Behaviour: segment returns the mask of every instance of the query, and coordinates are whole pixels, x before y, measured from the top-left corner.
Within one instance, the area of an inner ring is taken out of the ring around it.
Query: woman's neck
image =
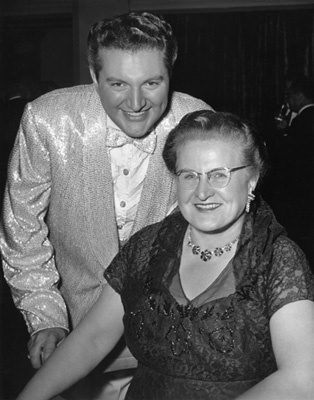
[[[199,246],[203,249],[213,250],[218,247],[222,247],[231,242],[240,236],[245,218],[245,213],[232,224],[222,230],[206,231],[199,230],[191,225],[189,223],[186,236],[186,241],[188,241],[189,233],[193,243],[194,244]]]

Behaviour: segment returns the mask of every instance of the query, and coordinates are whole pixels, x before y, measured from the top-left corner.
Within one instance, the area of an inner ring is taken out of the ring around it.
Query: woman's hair
[[[148,50],[156,49],[163,52],[165,65],[170,78],[172,72],[172,68],[177,56],[177,42],[173,34],[171,26],[162,17],[146,12],[132,12],[102,20],[94,24],[89,33],[87,41],[87,54],[89,65],[93,70],[98,80],[99,72],[102,68],[101,60],[99,54],[102,49],[116,49],[134,52],[141,50]]]
[[[209,110],[201,110],[186,114],[176,126],[170,131],[165,144],[163,152],[163,158],[167,167],[172,174],[176,173],[177,163],[177,152],[179,147],[186,143],[193,141],[205,141],[214,139],[229,142],[237,142],[241,145],[242,149],[243,164],[252,166],[261,178],[265,175],[267,168],[267,153],[265,143],[258,133],[253,124],[229,112],[216,112]]]

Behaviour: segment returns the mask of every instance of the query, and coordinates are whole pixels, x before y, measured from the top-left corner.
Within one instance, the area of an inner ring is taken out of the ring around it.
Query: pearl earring
[[[254,201],[255,197],[256,196],[252,193],[250,193],[249,192],[247,201],[246,203],[245,210],[248,214],[250,210],[250,205],[251,201]]]

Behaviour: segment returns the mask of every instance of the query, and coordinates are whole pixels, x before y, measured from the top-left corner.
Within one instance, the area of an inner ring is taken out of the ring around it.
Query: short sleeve
[[[294,301],[307,300],[314,301],[314,276],[310,269],[309,265],[303,252],[293,241],[285,237],[279,237],[274,245],[272,266],[269,272],[267,286],[268,308],[269,316],[271,316],[279,309],[285,305]]]
[[[120,295],[126,283],[127,277],[127,261],[126,252],[124,247],[115,257],[106,270],[105,269],[104,276],[105,278],[112,288]]]

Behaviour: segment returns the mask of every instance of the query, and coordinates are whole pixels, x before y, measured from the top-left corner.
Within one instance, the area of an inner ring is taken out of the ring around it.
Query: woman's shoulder
[[[162,229],[174,228],[174,225],[180,224],[181,226],[183,218],[181,212],[176,209],[169,215],[164,218],[160,221],[146,226],[140,229],[139,231],[132,235],[131,239],[135,238],[144,237],[148,235],[154,234]]]
[[[169,229],[171,230],[175,227],[178,222],[181,222],[182,217],[180,212],[176,211],[163,219],[163,220],[147,226],[134,233],[126,244],[129,248],[134,248],[134,246],[138,247],[143,245],[146,247],[158,237],[159,233]]]
[[[287,236],[283,235],[279,235],[275,240],[273,246],[273,255],[274,259],[282,262],[286,262],[289,264],[293,263],[298,260],[301,263],[307,264],[307,260],[305,254],[301,248],[299,247],[297,243]]]
[[[314,276],[304,253],[300,247],[292,240],[288,237],[280,235],[274,242],[272,262],[268,274],[267,284],[269,301],[269,310],[271,315],[285,304],[300,300],[314,300]]]
[[[298,244],[288,237],[281,234],[275,241],[273,245],[273,250],[272,263],[271,273],[277,276],[281,276],[283,280],[285,276],[286,277],[290,277],[292,280],[302,276],[305,277],[309,277],[312,281],[313,277],[313,272],[312,272],[308,261],[304,251],[300,248]]]

